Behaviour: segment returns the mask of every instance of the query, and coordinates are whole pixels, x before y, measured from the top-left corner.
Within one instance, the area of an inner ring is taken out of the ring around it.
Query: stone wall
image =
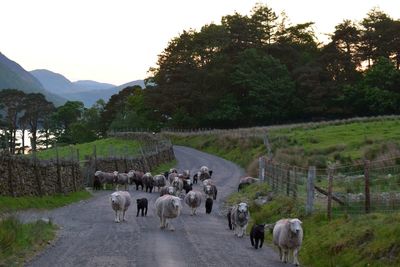
[[[19,157],[8,155],[0,155],[0,195],[11,196],[39,196],[52,195],[58,193],[68,193],[83,189],[83,181],[80,168],[78,162],[68,161],[63,160],[58,162],[54,161],[45,161]]]
[[[68,193],[81,190],[86,186],[92,186],[95,170],[127,172],[130,170],[139,170],[145,172],[151,171],[158,165],[172,161],[175,157],[172,146],[158,143],[155,147],[142,149],[142,156],[134,158],[121,158],[117,157],[109,158],[97,158],[93,157],[82,162],[62,160],[58,161],[46,161],[23,157],[4,154],[0,154],[0,195],[5,196],[37,196],[52,195],[58,193]]]

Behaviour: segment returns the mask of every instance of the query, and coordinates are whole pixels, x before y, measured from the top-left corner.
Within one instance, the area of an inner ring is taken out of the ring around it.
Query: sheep
[[[137,218],[139,215],[140,209],[141,211],[141,216],[144,217],[142,216],[147,216],[148,202],[147,198],[140,198],[142,199],[137,199]]]
[[[136,190],[138,190],[140,185],[142,187],[142,191],[144,187],[143,182],[143,177],[144,173],[140,171],[136,171],[132,170],[128,172],[128,176],[130,180],[130,184],[132,184],[134,182],[136,186]]]
[[[248,205],[247,203],[242,202],[234,206],[229,210],[227,215],[228,219],[229,229],[234,230],[234,234],[238,237],[243,237],[248,224],[249,218],[250,220],[250,215]]]
[[[160,189],[165,186],[166,186],[166,180],[165,176],[160,174],[161,175],[155,175],[153,178],[154,182],[154,186],[158,188],[158,192],[160,192]]]
[[[169,230],[173,231],[175,230],[173,226],[166,220],[170,219],[169,220],[177,217],[180,215],[182,206],[180,198],[173,196],[169,195],[165,195],[160,197],[156,200],[155,205],[156,213],[160,219],[160,228],[163,229],[167,227]]]
[[[255,183],[259,181],[259,179],[251,177],[244,177],[240,179],[238,187],[238,192],[245,187],[253,183]]]
[[[184,199],[185,203],[192,209],[191,215],[196,215],[196,210],[201,204],[202,196],[201,192],[197,191],[191,191],[187,193]]]
[[[94,175],[96,180],[97,178],[103,186],[104,191],[106,188],[106,184],[112,184],[113,186],[115,179],[115,172],[112,173],[108,172],[96,171]]]
[[[174,187],[172,186],[166,186],[162,188],[161,188],[160,192],[160,196],[166,195],[167,194],[176,196],[174,195],[176,195],[176,191]]]
[[[168,176],[168,180],[170,185],[172,185],[173,181],[174,181],[175,177],[178,177],[178,174],[174,172],[172,174],[171,172]]]
[[[256,249],[258,249],[259,240],[260,241],[260,245],[259,248],[263,248],[262,247],[264,240],[264,234],[265,224],[254,224],[251,229],[250,233],[250,237],[251,245]]]
[[[205,179],[203,182],[203,186],[211,185],[215,185],[214,181],[211,179]]]
[[[198,182],[198,177],[200,176],[200,172],[196,172],[198,173],[194,174],[193,179],[193,184],[197,184]]]
[[[190,179],[184,179],[183,182],[183,190],[184,188],[186,195],[189,191],[193,190],[192,183]]]
[[[115,177],[114,182],[115,182],[117,186],[116,185],[116,189],[118,192],[119,185],[124,185],[125,190],[129,189],[128,188],[129,176],[127,173],[119,173],[115,171],[114,173]]]
[[[93,182],[93,190],[100,190],[101,188],[101,182],[99,177],[95,176]]]
[[[203,189],[208,199],[209,198],[213,198],[213,200],[216,200],[217,194],[218,190],[217,192],[217,187],[213,184],[208,184],[203,187]]]
[[[205,202],[205,204],[206,214],[210,214],[212,210],[213,202],[212,198],[207,198]]]
[[[150,172],[148,172],[143,175],[143,183],[145,187],[145,191],[151,193],[152,193],[152,190],[154,186],[154,181],[152,176]]]
[[[131,202],[131,197],[128,191],[117,191],[113,193],[112,193],[110,197],[112,209],[115,211],[115,222],[118,223],[121,221],[121,211],[122,213],[122,221],[126,221],[125,218],[125,213],[129,207]]]
[[[173,183],[172,181],[172,185],[176,190],[176,194],[179,195],[180,195],[181,192],[183,188],[183,182],[180,178],[179,180],[179,177],[175,177]]]
[[[190,171],[188,170],[184,170],[182,174],[185,180],[186,179],[190,179]]]
[[[279,248],[280,258],[282,262],[286,263],[288,260],[290,252],[291,250],[293,253],[293,264],[297,266],[299,265],[298,257],[298,253],[302,243],[303,235],[303,230],[301,226],[302,222],[299,219],[296,218],[292,219],[282,219],[277,221],[273,229],[273,243]]]

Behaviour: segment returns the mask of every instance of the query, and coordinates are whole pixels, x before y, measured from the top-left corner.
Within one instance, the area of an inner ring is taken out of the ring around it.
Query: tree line
[[[25,136],[26,130],[30,135],[31,150],[36,152],[39,148],[48,148],[56,144],[63,145],[81,143],[92,141],[102,137],[100,122],[100,114],[105,104],[103,100],[100,100],[90,108],[84,108],[84,104],[79,101],[68,101],[62,106],[56,108],[53,103],[46,100],[44,95],[40,93],[26,93],[17,89],[5,89],[0,91],[0,150],[6,150],[13,154],[18,153],[24,153],[26,147],[25,140]],[[21,130],[22,134],[21,138],[17,138],[17,130]]]
[[[149,70],[149,76],[146,80],[146,89],[121,93],[127,97],[114,102],[118,105],[107,104],[105,109],[109,109],[107,119],[109,127],[160,128],[164,127],[187,128],[223,128],[251,126],[304,121],[399,113],[400,95],[400,21],[392,18],[378,9],[373,9],[359,22],[345,20],[337,25],[327,44],[321,44],[316,37],[312,21],[293,25],[288,23],[289,19],[284,13],[278,15],[266,5],[259,4],[254,7],[249,15],[234,14],[222,17],[220,25],[212,23],[204,26],[198,31],[190,29],[173,38],[158,57],[157,65]]]
[[[55,143],[68,144],[87,142],[106,136],[108,130],[137,128],[156,130],[166,127],[173,128],[230,128],[305,121],[400,113],[400,21],[392,18],[378,9],[373,9],[359,22],[345,20],[337,25],[327,44],[321,44],[316,37],[312,22],[291,25],[285,13],[278,15],[265,4],[257,4],[248,16],[236,13],[222,17],[221,23],[204,25],[200,30],[186,30],[171,40],[159,56],[155,67],[150,68],[145,90],[139,86],[127,87],[111,97],[107,103],[100,100],[90,108],[85,108],[81,101],[69,101],[57,109],[40,94],[26,94],[17,90],[8,89],[0,92],[0,106],[3,116],[0,120],[0,145],[14,153],[16,145],[16,129],[28,129],[32,136],[32,149],[36,150],[38,145],[46,147]],[[41,137],[35,136],[38,131]]]

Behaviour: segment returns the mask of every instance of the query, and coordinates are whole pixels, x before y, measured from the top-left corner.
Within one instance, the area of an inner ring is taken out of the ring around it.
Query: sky
[[[284,10],[292,24],[302,23],[310,21],[315,22],[315,29],[320,41],[326,42],[329,38],[325,35],[333,32],[335,26],[345,19],[361,21],[373,7],[378,7],[394,19],[400,19],[400,0],[340,0],[332,1],[310,0],[272,0],[268,1],[236,0],[126,0],[0,0],[0,52],[18,63],[27,70],[46,69],[62,74],[72,81],[81,80],[92,80],[120,85],[135,80],[147,78],[149,67],[155,67],[158,55],[167,47],[169,41],[185,30],[192,29],[199,30],[203,25],[213,23],[219,24],[222,16],[233,14],[235,11],[243,15],[248,15],[256,3],[268,4],[278,15]]]

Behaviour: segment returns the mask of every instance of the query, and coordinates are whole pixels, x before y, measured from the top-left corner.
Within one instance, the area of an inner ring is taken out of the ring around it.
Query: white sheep
[[[172,231],[174,231],[174,227],[166,220],[168,219],[172,219],[177,217],[180,215],[181,209],[182,207],[180,198],[170,195],[165,195],[158,198],[155,203],[155,207],[157,216],[160,218],[160,228],[163,229],[167,227],[168,228]]]
[[[202,199],[202,195],[201,192],[192,190],[187,193],[184,199],[184,201],[191,209],[192,210],[191,215],[196,215],[196,210],[201,204]]]
[[[277,222],[276,223],[273,229],[273,241],[275,245],[279,247],[280,257],[281,261],[285,263],[288,262],[289,255],[290,251],[293,251],[293,262],[297,267],[299,264],[298,257],[298,253],[302,243],[303,235],[303,230],[301,226],[302,222],[296,218],[294,219],[282,219]]]
[[[115,222],[119,223],[121,220],[121,212],[122,214],[122,221],[125,221],[125,213],[130,205],[131,203],[131,197],[128,191],[117,191],[113,193],[112,193],[110,197],[112,207],[115,212]]]

